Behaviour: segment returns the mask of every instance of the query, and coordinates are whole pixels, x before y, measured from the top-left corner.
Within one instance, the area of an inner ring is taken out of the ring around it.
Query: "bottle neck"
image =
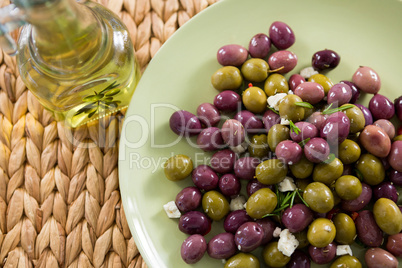
[[[83,4],[78,3],[74,0],[49,0],[47,4],[32,7],[26,11],[28,21],[32,26],[32,32],[30,42],[30,48],[32,56],[39,67],[52,71],[63,73],[70,73],[77,69],[81,69],[95,60],[96,55],[102,45],[103,29],[102,25],[90,8]]]

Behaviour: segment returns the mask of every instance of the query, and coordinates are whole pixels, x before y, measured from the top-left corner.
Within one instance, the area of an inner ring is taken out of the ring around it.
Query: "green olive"
[[[303,102],[303,101],[299,96],[292,94],[290,94],[283,97],[279,103],[279,111],[280,117],[295,122],[297,122],[303,119],[305,115],[305,111],[303,107],[297,105],[295,104],[299,102]]]
[[[385,178],[385,169],[383,165],[381,160],[372,154],[367,153],[362,155],[361,156],[355,166],[362,176],[364,182],[370,185],[376,185],[382,182]]]
[[[402,214],[398,206],[391,200],[387,198],[380,198],[374,203],[373,210],[374,217],[377,224],[383,232],[389,235],[400,233],[402,230]]]
[[[211,82],[214,88],[220,91],[229,90],[235,90],[239,88],[242,84],[243,83],[243,79],[239,69],[235,67],[231,66],[226,66],[219,69],[213,74],[211,78]]]
[[[270,129],[268,133],[267,141],[269,146],[272,152],[273,151],[274,152],[276,147],[280,142],[285,140],[290,139],[290,131],[288,127],[280,124],[274,124]]]
[[[204,211],[212,220],[217,221],[218,221],[225,217],[229,212],[229,203],[225,197],[220,193],[216,191],[212,190],[207,192],[203,195],[202,202],[202,206]]]
[[[354,107],[344,110],[344,112],[349,119],[350,121],[350,133],[357,133],[363,130],[365,126],[365,120],[364,115],[361,109],[354,105],[352,106]],[[350,105],[351,104],[347,104],[340,106],[343,107],[346,105]]]
[[[245,79],[252,82],[263,82],[268,76],[269,66],[267,62],[265,60],[257,58],[252,58],[243,63],[241,67],[241,72]]]
[[[310,183],[310,180],[298,179],[297,179],[294,181],[298,189],[302,190],[303,191],[305,190]]]
[[[334,206],[334,197],[330,189],[324,184],[320,182],[314,182],[309,184],[306,188],[303,193],[303,198],[313,211],[315,211],[321,213],[326,213],[330,211]]]
[[[331,265],[330,268],[362,268],[362,265],[360,261],[354,256],[347,255],[343,255],[335,260]]]
[[[335,189],[334,185],[335,187],[334,183],[333,186],[330,188],[332,193],[334,197],[334,206],[336,206],[340,204],[342,200],[339,196],[335,190]]]
[[[253,255],[249,253],[239,253],[229,258],[225,264],[224,268],[260,268],[260,263],[258,259]]]
[[[332,220],[336,228],[336,232],[335,241],[341,244],[352,244],[356,235],[356,227],[354,222],[352,218],[348,215],[344,213],[337,213],[333,218]]]
[[[296,248],[301,249],[307,247],[309,244],[309,242],[307,238],[307,229],[304,230],[300,232],[294,233],[292,234],[295,236],[299,243],[299,246]]]
[[[290,261],[290,257],[286,256],[280,251],[278,249],[278,242],[271,242],[264,247],[262,254],[265,263],[270,267],[280,267],[284,266]]]
[[[332,81],[329,78],[322,74],[314,74],[307,80],[310,82],[314,82],[319,84],[323,86],[325,94],[326,95],[327,95],[329,91],[332,87],[334,85]]]
[[[264,86],[264,90],[267,95],[268,96],[272,96],[278,93],[286,93],[289,91],[289,87],[288,83],[286,79],[283,75],[275,73],[269,76],[266,80]]]
[[[193,169],[193,163],[190,157],[189,157],[185,155],[180,154],[170,157],[164,164],[164,171],[166,178],[172,181],[177,181],[182,180],[191,174],[191,173]]]
[[[262,113],[266,108],[267,104],[266,99],[267,101],[267,98],[263,90],[257,87],[249,87],[243,92],[242,96],[242,100],[244,105],[250,112],[257,113]]]
[[[323,162],[318,164],[314,167],[313,176],[313,180],[317,182],[321,182],[329,186],[342,175],[343,171],[343,164],[338,158],[334,158],[331,162],[327,163]]]
[[[278,183],[280,183],[286,177],[288,170],[287,166],[280,160],[278,159],[268,159],[270,160],[266,160],[261,163],[256,167],[255,176],[258,181],[264,184],[268,185],[272,185]]]
[[[270,213],[276,208],[277,204],[277,197],[275,193],[271,190],[268,188],[263,188],[258,190],[251,195],[247,201],[246,206],[246,211],[249,216],[255,219],[260,219],[264,216]]]
[[[258,134],[260,135],[253,135],[251,139],[250,144],[248,148],[248,153],[249,151],[250,156],[259,158],[263,158],[267,156],[269,152],[269,147],[267,141],[267,135],[263,134]]]
[[[303,153],[300,161],[294,164],[289,166],[290,169],[294,177],[298,179],[304,179],[309,177],[312,173],[314,168],[314,164],[307,159]]]
[[[313,108],[303,107],[305,112],[304,111],[304,116],[303,120],[306,120],[316,111],[315,108]]]
[[[361,149],[359,145],[354,141],[349,139],[345,139],[342,143],[339,144],[338,149],[338,156],[342,163],[347,165],[350,164],[355,163],[360,157],[361,153]]]
[[[360,181],[357,177],[349,175],[344,175],[337,179],[335,183],[335,190],[341,199],[346,200],[353,200],[359,197],[362,192],[362,185]]]
[[[322,248],[330,244],[334,239],[336,235],[336,229],[334,225],[329,219],[323,218],[316,218],[310,225],[308,229],[307,236],[307,238],[310,244],[316,247]]]

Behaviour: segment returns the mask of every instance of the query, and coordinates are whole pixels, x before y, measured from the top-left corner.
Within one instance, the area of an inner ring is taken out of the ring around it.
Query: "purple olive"
[[[295,36],[292,29],[285,23],[280,21],[276,21],[271,24],[271,25],[269,29],[269,36],[273,45],[280,50],[289,48],[290,47],[295,43]]]
[[[370,201],[372,197],[372,191],[371,187],[367,184],[365,183],[361,183],[362,185],[362,192],[359,197],[353,200],[342,200],[341,202],[341,208],[347,211],[352,212],[358,211],[364,208]]]
[[[193,114],[189,112],[184,110],[182,110],[174,112],[170,118],[169,123],[171,130],[175,133],[180,136],[193,136],[198,134],[201,130],[201,124],[198,118]]]
[[[192,187],[187,187],[181,190],[177,195],[175,201],[176,205],[181,212],[184,213],[194,210],[196,210],[200,205],[202,196],[200,190],[196,187],[190,186]]]
[[[276,226],[275,222],[268,218],[264,218],[260,219],[257,219],[256,222],[262,229],[264,233],[263,239],[262,240],[261,245],[267,244],[269,242],[273,239],[273,233],[277,226]]]
[[[369,103],[369,109],[374,118],[379,119],[390,119],[394,116],[395,112],[395,108],[393,102],[388,98],[384,96],[379,94],[375,94],[371,99]]]
[[[238,120],[233,119],[229,119],[224,122],[224,123],[221,128],[222,137],[224,142],[230,146],[235,147],[243,143],[245,139],[245,134],[246,136],[245,130],[243,126]]]
[[[352,82],[362,91],[369,94],[377,94],[380,89],[381,85],[381,81],[379,76],[374,70],[369,67],[365,66],[360,66],[356,71],[353,76],[352,78]]]
[[[313,114],[308,117],[306,121],[314,125],[317,129],[319,131],[324,127],[325,123],[326,120],[328,116],[323,114],[320,112],[314,112]]]
[[[299,74],[295,74],[291,75],[288,82],[289,86],[289,89],[293,91],[301,84],[306,82],[305,78]]]
[[[251,112],[246,110],[242,110],[235,115],[233,119],[234,119],[240,122],[244,127],[247,133],[256,133],[263,132],[264,128],[263,122],[256,115]]]
[[[231,233],[220,233],[212,238],[208,243],[207,248],[207,252],[210,257],[216,259],[227,259],[231,257],[235,254],[237,250],[236,245],[234,239],[234,235]]]
[[[310,268],[310,259],[308,255],[302,251],[297,249],[291,256],[291,258],[289,262],[287,263],[286,268]]]
[[[311,139],[305,144],[304,149],[304,153],[306,157],[310,162],[317,163],[327,160],[330,152],[330,148],[328,144],[324,139],[315,137]]]
[[[398,186],[402,186],[402,172],[400,172],[396,170],[392,169],[389,176],[389,179],[394,185]]]
[[[322,248],[319,248],[312,245],[310,245],[308,250],[310,256],[313,261],[314,262],[318,264],[327,264],[329,263],[335,258],[336,254],[336,249],[337,245],[333,242],[328,245]]]
[[[393,123],[386,119],[378,119],[380,120],[376,120],[373,124],[383,129],[388,135],[390,139],[393,139],[395,136],[396,132],[395,127],[393,124]]]
[[[190,236],[182,243],[181,250],[181,256],[184,261],[188,264],[192,264],[196,263],[201,260],[205,253],[207,248],[207,244],[205,239],[202,235],[195,234]]]
[[[371,248],[366,251],[364,258],[368,268],[375,268],[379,267],[384,268],[396,268],[400,267],[398,259],[393,255],[389,252],[381,248]]]
[[[223,195],[231,197],[233,196],[237,196],[240,192],[241,188],[241,184],[239,179],[237,177],[232,174],[225,174],[219,179],[219,183],[218,185],[220,190]]]
[[[219,123],[220,119],[220,114],[218,109],[213,105],[209,103],[203,103],[198,106],[197,111],[197,115],[199,119],[205,126],[210,127],[215,126]]]
[[[281,220],[284,225],[290,232],[294,233],[303,231],[313,220],[313,213],[306,205],[302,204],[297,204],[290,208],[287,208],[282,215],[282,216]]]
[[[247,216],[246,210],[237,210],[230,212],[225,218],[223,226],[225,231],[234,234],[241,225],[247,222],[251,222],[252,218],[248,215]]]
[[[311,123],[310,123],[302,121],[294,123],[296,124],[294,125],[301,130],[300,131],[297,135],[295,131],[290,131],[290,136],[293,141],[298,143],[304,140],[313,138],[317,136],[318,134],[318,129]]]
[[[373,117],[369,109],[363,105],[356,103],[355,106],[357,106],[363,113],[365,120],[365,126],[373,124]]]
[[[338,112],[331,114],[326,120],[324,126],[321,130],[320,133],[321,137],[326,139],[328,143],[332,145],[336,145],[342,142],[348,137],[350,129],[350,121],[346,114],[342,112]]]
[[[251,179],[247,184],[247,192],[248,196],[250,196],[258,190],[262,188],[271,188],[269,189],[273,190],[273,185],[269,185],[263,184],[256,179]]]
[[[252,251],[261,245],[264,234],[264,232],[260,225],[254,222],[247,222],[245,223],[239,227],[235,234],[235,242],[238,249],[243,252],[250,252]]]
[[[210,128],[203,129],[200,133],[197,138],[197,144],[199,148],[205,151],[214,151],[220,149],[224,147],[224,144],[222,136],[221,131],[219,128],[215,127],[208,127]]]
[[[241,178],[239,179],[249,180],[253,179],[255,175],[255,170],[258,165],[259,165],[260,161],[258,158],[250,157],[242,157],[235,162],[234,170],[236,177]]]
[[[388,157],[388,161],[392,168],[397,171],[402,172],[402,160],[401,162],[402,156],[402,141],[394,141],[392,144],[390,152]]]
[[[289,140],[285,140],[283,141],[282,141],[277,145],[275,149],[275,153],[278,159],[282,160],[285,164],[290,165],[292,165],[298,163],[301,159],[303,152],[301,146],[297,143],[293,141]]]
[[[280,74],[285,74],[289,72],[294,69],[297,64],[298,59],[297,58],[296,54],[290,51],[285,50],[282,50],[275,52],[269,56],[268,61],[268,63],[270,70]]]
[[[401,257],[402,255],[402,233],[397,233],[399,234],[396,234],[388,236],[388,240],[386,245],[386,249],[392,254],[397,257]]]
[[[396,99],[395,99],[394,103],[395,109],[396,114],[399,120],[402,121],[402,96],[401,96]]]
[[[294,94],[300,97],[303,101],[308,102],[311,104],[316,104],[320,102],[325,96],[325,92],[323,86],[315,82],[306,82],[299,84],[294,90]]]
[[[369,210],[364,210],[359,213],[355,221],[356,228],[357,232],[357,236],[362,243],[370,247],[377,247],[381,245],[383,241],[383,233],[377,224],[375,220],[373,212]]]
[[[338,83],[334,85],[333,85],[329,91],[327,95],[327,103],[329,104],[333,104],[333,106],[338,107],[344,104],[349,103],[352,97],[352,90],[350,86],[346,84],[342,83]]]
[[[219,110],[225,112],[233,112],[239,109],[241,105],[241,99],[240,95],[235,92],[231,90],[225,90],[216,95],[214,99],[214,106]]]
[[[315,53],[314,54],[312,58],[312,65],[314,69],[318,70],[322,70],[329,69],[337,67],[340,61],[340,57],[335,51],[327,49],[323,50],[322,50]]]
[[[236,155],[232,150],[228,149],[224,149],[213,154],[210,161],[210,165],[212,169],[216,172],[223,174],[232,172],[233,170],[236,158]]]
[[[211,229],[211,221],[204,213],[197,211],[190,211],[181,216],[179,220],[179,230],[183,232],[184,233],[192,235],[192,234],[196,234],[205,235],[209,233]]]
[[[281,119],[279,115],[271,110],[267,110],[264,114],[262,120],[267,134],[272,126],[280,123]]]
[[[247,49],[239,45],[235,44],[230,44],[222,47],[218,50],[217,55],[217,59],[220,64],[224,66],[236,66],[236,67],[240,66],[246,61],[248,56],[248,52]]]
[[[218,175],[212,170],[212,168],[206,165],[199,165],[193,170],[192,174],[192,178],[193,182],[198,188],[202,190],[209,191],[214,189],[218,187],[219,179]]]
[[[352,97],[350,101],[351,104],[355,104],[358,100],[360,96],[360,91],[356,85],[352,82],[344,80],[342,80],[341,83],[345,83],[345,84],[349,85],[352,91]]]
[[[378,185],[375,186],[373,190],[374,199],[377,200],[381,198],[388,198],[395,202],[396,203],[398,199],[398,192],[395,186],[390,182],[383,182]]]
[[[271,42],[270,38],[266,35],[262,33],[259,33],[252,37],[252,38],[249,43],[249,48],[248,46],[249,53],[252,58],[265,58],[268,54],[271,48]]]

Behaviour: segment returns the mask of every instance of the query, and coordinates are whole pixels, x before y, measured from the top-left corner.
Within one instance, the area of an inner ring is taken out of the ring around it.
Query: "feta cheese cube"
[[[276,227],[273,233],[273,237],[279,237],[281,232],[282,231],[280,227]]]
[[[246,202],[246,198],[244,196],[240,195],[236,197],[232,199],[231,198],[230,205],[230,209],[231,211],[240,210],[244,209],[244,206]]]
[[[244,142],[236,146],[230,146],[230,148],[233,152],[237,154],[241,154],[241,153],[245,152],[248,146],[247,142]]]
[[[319,73],[312,67],[307,67],[305,68],[300,71],[300,75],[306,79],[310,78],[312,75],[317,74]]]
[[[281,118],[281,120],[280,124],[283,125],[290,125],[290,121],[284,118]]]
[[[293,179],[290,177],[285,177],[285,179],[281,182],[279,183],[278,188],[279,186],[279,191],[282,192],[292,191],[296,190],[296,186]]]
[[[336,255],[339,256],[349,254],[350,256],[354,256],[353,255],[352,251],[349,245],[338,245],[336,249]]]
[[[278,93],[272,96],[268,97],[267,102],[270,107],[276,109],[274,110],[279,110],[279,104],[283,97],[287,96],[287,93]]]
[[[163,207],[166,213],[169,218],[180,218],[181,214],[175,203],[175,201],[171,201],[164,205],[163,206]]]
[[[289,258],[299,245],[299,241],[296,238],[288,229],[284,229],[280,234],[278,244],[278,250],[282,252],[285,256],[286,254]]]

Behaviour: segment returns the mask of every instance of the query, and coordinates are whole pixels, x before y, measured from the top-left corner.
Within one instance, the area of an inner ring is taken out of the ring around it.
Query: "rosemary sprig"
[[[340,107],[331,109],[332,105],[332,103],[321,113],[324,114],[331,114],[342,111],[346,110],[350,108],[352,108],[355,106],[351,104],[344,105]]]
[[[299,145],[303,147],[304,145],[305,147],[305,144],[312,138],[308,138],[306,139],[305,139],[298,143]]]
[[[313,105],[307,102],[296,102],[295,105],[298,106],[304,107],[307,108],[313,109],[314,107]]]
[[[292,131],[296,134],[298,135],[301,131],[300,128],[297,127],[292,121],[293,120],[289,120],[290,127],[291,131]]]
[[[297,189],[291,192],[291,191],[284,193],[279,191],[279,187],[275,184],[275,190],[277,197],[278,202],[277,203],[277,207],[270,213],[263,216],[264,219],[264,217],[273,216],[280,216],[281,212],[287,208],[289,207],[292,208],[293,206],[296,195],[299,196],[299,197],[306,206],[309,207],[309,206],[302,197],[300,193],[302,191],[301,189]]]
[[[273,108],[268,106],[269,109],[275,113],[279,115],[279,112]]]

